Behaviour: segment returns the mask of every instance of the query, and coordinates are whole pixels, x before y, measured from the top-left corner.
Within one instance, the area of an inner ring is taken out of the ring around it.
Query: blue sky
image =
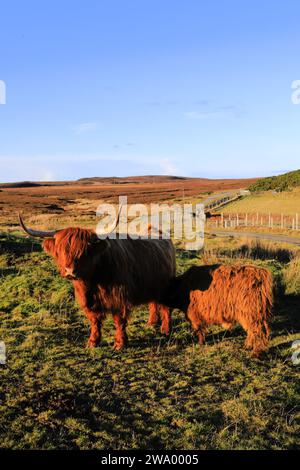
[[[198,0],[67,0],[21,1],[0,2],[0,79],[6,83],[6,105],[0,105],[0,181],[70,179],[91,176],[121,176],[143,174],[174,174],[209,177],[242,177],[275,174],[300,167],[300,106],[293,105],[291,99],[291,83],[300,78],[300,3],[296,0],[277,1],[237,0],[202,1]]]

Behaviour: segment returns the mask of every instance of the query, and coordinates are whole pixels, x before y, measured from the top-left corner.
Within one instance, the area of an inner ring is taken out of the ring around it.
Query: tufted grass
[[[286,294],[279,297],[275,310],[270,351],[261,359],[253,359],[243,348],[244,332],[238,327],[228,333],[214,326],[204,347],[199,347],[192,336],[190,328],[181,312],[175,312],[171,336],[165,339],[158,331],[146,328],[147,310],[146,306],[134,310],[128,330],[130,343],[127,350],[120,352],[112,351],[113,329],[111,318],[106,320],[102,348],[87,351],[84,347],[89,331],[88,323],[75,303],[70,283],[60,278],[52,262],[36,245],[25,244],[22,239],[14,238],[15,245],[2,244],[0,259],[0,340],[5,341],[7,350],[7,365],[0,365],[0,447],[7,449],[292,449],[299,448],[300,415],[299,408],[299,367],[291,363],[291,342],[300,338],[300,305],[298,283],[293,283],[296,261],[282,263],[275,259],[250,261],[267,267],[286,284]],[[179,272],[192,264],[202,263],[201,257],[178,251]]]

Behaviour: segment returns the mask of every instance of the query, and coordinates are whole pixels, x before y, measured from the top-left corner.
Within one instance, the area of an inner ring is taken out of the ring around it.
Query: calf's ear
[[[43,241],[43,247],[46,252],[51,255],[54,255],[55,251],[55,242],[54,238],[48,238]]]

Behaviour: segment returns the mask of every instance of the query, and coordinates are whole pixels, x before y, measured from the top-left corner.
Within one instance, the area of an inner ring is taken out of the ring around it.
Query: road
[[[300,238],[287,236],[285,235],[281,235],[266,233],[247,232],[229,231],[213,231],[213,230],[208,233],[216,236],[233,237],[241,237],[257,239],[261,239],[270,240],[276,242],[288,243],[291,244],[300,246]]]
[[[214,211],[238,199],[242,194],[242,190],[230,190],[232,191],[227,191],[222,193],[214,194],[208,197],[202,202],[204,205],[206,209],[206,211]],[[213,207],[210,206],[213,205]]]
[[[229,191],[223,192],[214,194],[210,196],[209,196],[203,201],[201,202],[205,205],[203,206],[208,205],[215,201],[220,200],[226,197],[230,197],[238,193],[238,190],[231,190]]]

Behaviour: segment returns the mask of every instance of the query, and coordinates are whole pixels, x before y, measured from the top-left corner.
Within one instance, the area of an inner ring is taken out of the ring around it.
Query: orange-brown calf
[[[205,333],[209,325],[218,324],[227,329],[232,327],[235,323],[239,323],[247,333],[245,347],[251,349],[254,356],[258,356],[263,351],[267,349],[270,330],[268,324],[273,306],[272,281],[271,275],[266,269],[250,266],[235,266],[215,265],[213,266],[193,267],[181,276],[175,278],[168,292],[165,303],[171,307],[176,307],[182,309],[191,323],[194,330],[198,335],[199,343],[203,343],[205,339]]]

